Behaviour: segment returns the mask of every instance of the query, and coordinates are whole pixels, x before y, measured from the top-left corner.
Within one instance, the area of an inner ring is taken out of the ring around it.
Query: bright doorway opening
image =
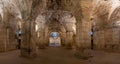
[[[56,46],[61,46],[61,40],[60,36],[58,32],[53,32],[50,34],[49,41],[49,46],[58,47]]]

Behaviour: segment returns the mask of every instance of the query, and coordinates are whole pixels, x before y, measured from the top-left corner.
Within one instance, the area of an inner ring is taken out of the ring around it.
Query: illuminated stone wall
[[[120,1],[118,0],[101,1],[98,0],[98,3],[96,3],[100,5],[98,6],[94,6],[93,8],[95,9],[93,10],[94,22],[93,20],[94,26],[93,24],[94,28],[94,41],[95,49],[100,49],[113,50],[118,51],[120,48],[120,27],[119,23],[120,19]],[[101,8],[103,9],[100,9]]]

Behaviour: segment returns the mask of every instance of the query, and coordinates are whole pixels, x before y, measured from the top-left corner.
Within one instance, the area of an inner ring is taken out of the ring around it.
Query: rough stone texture
[[[1,31],[0,29],[1,33],[1,41],[0,39],[1,43],[4,43],[2,44],[1,45],[1,51],[5,51],[14,50],[18,47],[15,46],[17,45],[17,41],[15,36],[17,32],[18,28],[18,23],[21,18],[21,14],[13,0],[1,0],[0,3],[0,12],[1,10],[0,14],[1,20],[0,19],[1,27],[0,25]]]
[[[81,46],[86,48],[90,48],[91,40],[90,34],[91,28],[90,14],[91,13],[92,5],[92,0],[87,1],[89,0],[82,0],[79,2],[81,5],[81,10],[80,8],[81,14],[79,14],[80,16],[75,18],[79,19],[77,21],[77,34],[76,37],[77,35],[77,40],[78,46]]]
[[[0,28],[1,35],[0,38],[0,45],[1,43],[0,47],[1,46],[0,50],[1,52],[13,50],[17,49],[17,41],[15,37],[15,33],[12,32],[14,31],[9,28],[6,28],[2,22],[0,25],[1,30]]]
[[[5,30],[1,22],[0,27],[0,33],[1,31],[0,36],[1,34],[0,39],[0,50],[1,52],[5,51],[5,47],[6,49],[5,44],[6,39],[5,36]]]
[[[5,50],[5,48],[8,49],[15,49],[15,43],[16,41],[14,37],[20,25],[19,23],[21,23],[22,24],[20,28],[21,28],[23,33],[22,36],[21,55],[26,56],[33,56],[37,54],[37,45],[38,47],[47,46],[45,45],[49,43],[49,37],[51,33],[51,32],[56,31],[60,33],[62,44],[69,47],[75,46],[76,47],[90,48],[91,46],[91,41],[90,32],[93,26],[94,32],[94,45],[95,49],[120,49],[120,38],[119,34],[120,32],[119,28],[120,22],[120,4],[119,0],[0,0],[0,10],[1,24],[3,25],[0,25],[1,30],[0,31],[1,34],[0,39],[1,51]],[[38,27],[37,31],[36,29],[36,24]],[[91,20],[90,18],[91,16]],[[6,47],[5,45],[6,43]]]
[[[119,16],[120,18],[119,14],[120,10],[119,11],[120,4],[119,0],[114,0],[116,1],[111,0],[107,1],[98,1],[97,5],[98,4],[100,5],[96,6],[92,7],[95,9],[94,10],[93,12],[94,18],[93,24],[94,22],[94,41],[95,49],[100,49],[115,50],[119,50],[120,41],[120,37],[119,35],[120,31],[119,28],[120,30],[119,25],[119,19],[120,21]],[[93,7],[96,7],[97,8],[95,8]],[[96,9],[96,13],[95,11]],[[100,9],[101,8],[103,9]]]

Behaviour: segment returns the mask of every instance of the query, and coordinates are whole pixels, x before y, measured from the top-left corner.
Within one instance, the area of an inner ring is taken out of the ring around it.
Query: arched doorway
[[[53,47],[60,46],[61,46],[61,40],[60,36],[58,32],[53,32],[50,34],[49,41],[49,46],[55,46]]]

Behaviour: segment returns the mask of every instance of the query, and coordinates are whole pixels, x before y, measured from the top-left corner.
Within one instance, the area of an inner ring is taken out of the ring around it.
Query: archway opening
[[[57,47],[61,46],[61,38],[58,32],[53,32],[50,34],[49,41],[49,46]]]

